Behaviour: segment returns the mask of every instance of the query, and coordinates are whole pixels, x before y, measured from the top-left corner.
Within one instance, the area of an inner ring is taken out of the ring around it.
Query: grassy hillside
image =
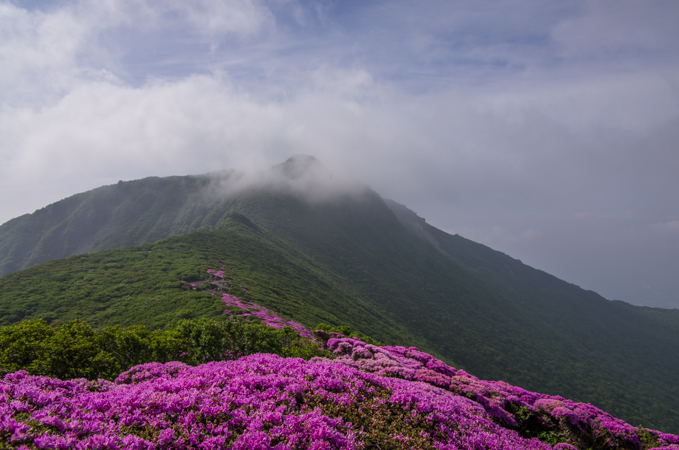
[[[327,269],[267,233],[253,230],[241,222],[248,219],[232,214],[222,225],[222,230],[210,233],[198,232],[136,247],[104,251],[52,261],[0,278],[0,325],[11,325],[23,320],[43,319],[56,326],[74,319],[84,320],[95,327],[141,325],[157,328],[167,328],[182,319],[221,315],[226,308],[219,295],[211,295],[208,290],[187,290],[186,286],[191,282],[207,279],[207,270],[224,267],[224,272],[232,281],[232,287],[224,291],[269,308],[286,317],[293,318],[310,327],[323,323],[334,325],[350,324],[359,331],[370,330],[378,331],[382,339],[397,343],[424,342],[374,308],[351,286]]]
[[[207,269],[223,268],[233,281],[229,292],[265,306],[311,327],[320,322],[348,325],[386,343],[418,346],[482,378],[501,379],[528,389],[590,402],[632,423],[677,432],[679,396],[675,381],[679,363],[679,318],[675,312],[636,307],[604,299],[527,266],[491,249],[420,224],[436,241],[418,235],[376,193],[368,190],[322,202],[308,202],[291,195],[251,192],[234,199],[214,226],[215,231],[194,233],[136,247],[77,256],[36,266],[0,279],[0,320],[9,325],[25,318],[41,318],[57,323],[79,317],[96,326],[142,324],[162,328],[182,318],[220,314],[224,306],[216,296],[184,289],[181,281],[203,280]]]

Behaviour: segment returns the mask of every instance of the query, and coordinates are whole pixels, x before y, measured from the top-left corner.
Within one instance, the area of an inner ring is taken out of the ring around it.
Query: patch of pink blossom
[[[642,448],[637,428],[617,418],[590,404],[580,403],[557,396],[535,393],[502,381],[490,381],[482,380],[450,366],[430,355],[420,351],[413,347],[387,346],[381,347],[368,344],[356,339],[343,337],[327,339],[327,348],[339,356],[333,361],[362,371],[384,377],[391,377],[414,382],[423,382],[477,402],[499,425],[515,429],[523,419],[512,413],[520,410],[522,417],[528,413],[548,427],[557,427],[567,431],[574,427],[583,435],[589,435],[592,439],[605,441],[610,448],[622,448],[631,445],[638,448]],[[646,430],[656,437],[663,448],[670,449],[679,444],[679,437],[652,430]]]
[[[309,362],[298,358],[282,358],[276,355],[256,354],[234,361],[218,362],[192,367],[177,363],[151,363],[136,367],[120,375],[116,382],[76,380],[66,381],[30,376],[23,372],[7,375],[0,384],[0,445],[17,448],[28,444],[31,448],[70,449],[223,449],[334,449],[353,450],[374,448],[360,439],[366,429],[315,405],[356,405],[372,399],[394,405],[411,413],[409,417],[426,422],[434,432],[421,434],[435,449],[463,449],[551,450],[550,446],[535,439],[522,439],[517,432],[498,427],[477,403],[424,383],[382,377],[328,361]],[[377,390],[386,390],[390,393],[386,400],[375,398]]]
[[[296,322],[287,320],[282,318],[272,311],[264,307],[251,302],[247,302],[229,294],[223,294],[222,298],[227,306],[234,306],[247,311],[239,315],[243,317],[252,315],[259,318],[265,325],[277,328],[282,328],[286,326],[293,328],[296,331],[303,337],[312,338],[313,336],[309,329]]]
[[[210,276],[218,277],[223,279],[225,275],[223,270],[215,271],[217,270],[212,269],[208,269],[206,273]]]

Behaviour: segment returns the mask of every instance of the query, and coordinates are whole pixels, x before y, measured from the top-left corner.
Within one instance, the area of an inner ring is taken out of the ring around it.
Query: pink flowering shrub
[[[29,375],[23,371],[6,375],[0,385],[0,447],[71,449],[180,449],[184,448],[283,449],[541,449],[606,449],[679,448],[679,437],[632,427],[592,406],[556,397],[533,393],[504,383],[480,380],[414,348],[374,346],[353,338],[331,337],[326,343],[337,359],[314,358],[310,361],[267,354],[256,354],[233,361],[214,362],[194,367],[179,362],[142,364],[119,375],[115,382],[78,379],[67,381]]]
[[[184,366],[179,363],[147,364],[122,374],[116,382],[76,380],[64,381],[17,372],[6,376],[0,385],[0,445],[29,448],[165,449],[169,448],[232,449],[319,449],[420,448],[425,449],[492,448],[549,450],[549,446],[535,439],[523,439],[517,432],[499,427],[477,403],[424,383],[382,377],[328,361],[313,362],[258,353],[235,361],[211,363],[196,367]]]
[[[226,306],[232,306],[245,310],[237,316],[244,317],[254,316],[258,318],[266,325],[278,329],[286,327],[290,327],[300,334],[302,337],[311,338],[312,334],[306,327],[296,322],[287,320],[282,318],[272,311],[264,307],[251,302],[244,301],[233,295],[224,292],[221,297]],[[226,276],[223,270],[208,269],[207,274],[210,279],[217,277],[223,280]],[[233,316],[232,312],[228,308],[223,313]],[[248,293],[248,289],[242,286],[240,290],[244,293]],[[228,280],[224,282],[231,284]]]
[[[560,445],[559,449],[565,450],[573,446],[584,449],[606,449],[610,448],[636,450],[650,446],[670,448],[679,442],[679,437],[651,430],[634,427],[589,404],[579,403],[556,396],[534,393],[501,381],[485,381],[449,366],[441,361],[412,347],[377,347],[352,338],[329,338],[326,345],[335,354],[341,355],[333,361],[365,372],[385,377],[392,377],[413,382],[423,382],[477,402],[498,425],[517,431],[524,438],[538,437],[543,440]]]
[[[265,325],[280,329],[287,326],[292,328],[303,337],[308,338],[312,337],[311,332],[302,325],[296,322],[286,320],[280,317],[272,311],[264,307],[251,302],[244,301],[232,295],[226,293],[222,295],[222,299],[227,306],[234,306],[247,311],[240,314],[241,317],[254,316],[260,319]],[[230,314],[229,309],[226,310]]]

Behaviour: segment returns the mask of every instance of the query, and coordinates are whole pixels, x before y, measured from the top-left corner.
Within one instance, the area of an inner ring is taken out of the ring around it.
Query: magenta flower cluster
[[[563,424],[566,431],[576,429],[581,433],[589,433],[594,439],[601,438],[613,447],[622,442],[630,443],[640,448],[641,445],[636,428],[589,404],[575,402],[559,396],[551,396],[528,391],[501,381],[485,381],[449,366],[436,358],[413,347],[380,347],[368,344],[356,339],[346,338],[332,338],[327,341],[327,347],[339,356],[335,361],[362,371],[385,377],[393,377],[414,382],[423,382],[476,401],[497,423],[512,428],[519,425],[515,416],[511,411],[521,411],[539,417],[553,418],[553,423]],[[661,447],[672,448],[679,445],[679,436],[667,434],[652,430],[646,430],[656,437]]]
[[[593,428],[604,435],[634,443],[634,428],[590,405],[532,392],[500,382],[483,381],[413,348],[373,346],[350,338],[330,338],[326,345],[339,356],[332,360],[318,358],[308,361],[265,354],[252,355],[236,361],[218,362],[192,367],[177,362],[144,364],[123,373],[114,382],[78,380],[65,381],[29,375],[23,371],[7,375],[0,384],[0,445],[26,449],[218,449],[371,449],[365,438],[371,431],[332,412],[335,406],[373,408],[382,402],[407,412],[406,416],[428,424],[420,435],[436,449],[522,449],[548,450],[552,447],[535,439],[525,439],[511,429],[516,420],[509,411],[519,407],[580,427]],[[679,437],[653,432],[664,449],[678,449]],[[573,450],[573,445],[562,443],[553,448],[560,450]],[[413,436],[392,436],[406,444]],[[388,397],[376,397],[376,391],[388,392]]]
[[[264,307],[251,302],[247,302],[229,294],[223,294],[222,298],[227,306],[234,306],[247,311],[239,315],[243,317],[252,316],[258,317],[265,325],[280,329],[286,326],[291,327],[303,337],[312,338],[312,333],[304,326],[296,322],[283,319],[272,311]],[[231,313],[228,309],[224,313]]]
[[[478,403],[425,383],[376,376],[337,362],[324,360],[312,362],[266,354],[257,354],[234,361],[210,363],[195,368],[178,363],[151,363],[136,367],[121,375],[115,382],[77,380],[65,381],[27,375],[24,371],[6,376],[0,386],[0,443],[22,448],[57,449],[179,449],[183,448],[218,449],[227,447],[235,449],[359,449],[367,447],[360,437],[368,431],[338,417],[326,414],[317,406],[308,406],[309,398],[324,405],[352,405],[370,399],[378,388],[388,389],[391,394],[387,401],[416,415],[423,416],[435,431],[429,438],[436,449],[523,449],[546,450],[552,448],[536,439],[522,439],[516,432],[502,428],[493,421]],[[407,441],[408,436],[396,436]]]
[[[344,398],[364,387],[365,383],[348,368],[338,373],[331,365],[307,363],[300,359],[284,359],[274,355],[258,354],[237,361],[212,363],[197,367],[192,367],[177,363],[152,363],[136,367],[120,376],[115,383],[101,381],[94,383],[83,380],[61,381],[43,377],[28,376],[24,371],[7,375],[1,385],[3,400],[0,407],[0,441],[15,446],[24,445],[42,449],[98,448],[103,449],[153,449],[178,448],[222,449],[227,445],[235,449],[329,449],[334,448],[355,449],[356,436],[350,425],[343,422],[342,418],[330,418],[297,402],[297,393],[313,391],[332,400]]]
[[[251,302],[247,302],[229,294],[223,293],[221,298],[227,306],[234,306],[243,309],[245,312],[238,314],[241,317],[246,317],[253,316],[258,318],[266,325],[279,329],[288,326],[298,332],[302,337],[311,338],[313,337],[309,329],[299,323],[282,318],[272,311],[264,307]],[[207,269],[208,277],[228,278],[223,269],[221,270]],[[196,282],[184,287],[187,289],[196,290],[197,286]],[[223,312],[231,316],[232,312],[228,309]],[[241,286],[241,290],[247,294],[247,289]],[[225,281],[230,284],[229,280]],[[212,292],[213,296],[216,293]]]
[[[225,275],[223,270],[208,269],[207,272],[209,276],[213,276],[218,277],[223,279]]]

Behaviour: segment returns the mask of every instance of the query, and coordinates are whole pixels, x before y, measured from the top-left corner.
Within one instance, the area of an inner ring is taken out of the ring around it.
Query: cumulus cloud
[[[82,42],[89,32],[88,27],[77,21],[73,14],[65,10],[52,13],[31,12],[4,2],[0,6],[0,65],[4,68],[0,72],[0,99],[5,107],[23,99],[43,102],[56,95],[62,94],[73,86],[73,80],[80,70],[76,63],[76,58]]]

